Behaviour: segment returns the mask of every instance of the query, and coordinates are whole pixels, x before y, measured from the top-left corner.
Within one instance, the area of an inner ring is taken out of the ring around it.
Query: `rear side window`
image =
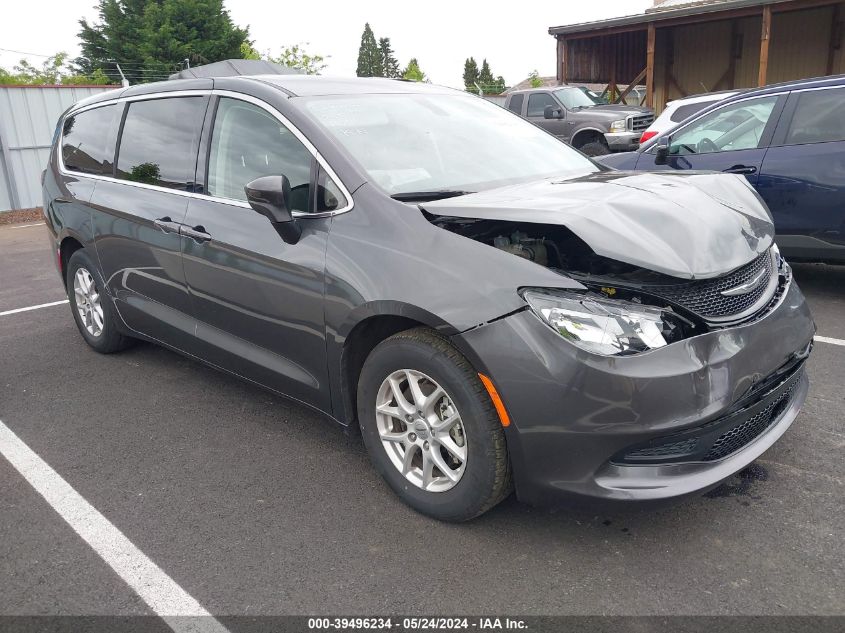
[[[118,156],[117,177],[125,180],[181,190],[192,191],[196,161],[197,146],[206,104],[206,97],[179,97],[130,102],[123,125]]]
[[[84,111],[66,118],[63,123],[61,153],[64,166],[67,170],[91,174],[111,174],[114,155],[114,145],[107,147],[110,132],[115,124],[122,106],[110,105]]]
[[[845,98],[845,89],[836,89],[807,91],[799,95],[797,105],[784,144],[803,144],[845,140],[845,108],[842,103]]]
[[[670,116],[670,120],[673,122],[678,123],[709,106],[715,102],[699,102],[701,103],[696,103],[679,106]]]
[[[518,114],[521,114],[524,98],[524,94],[516,94],[511,96],[511,98],[508,104],[508,109]]]
[[[216,113],[211,142],[208,170],[208,193],[213,196],[246,201],[244,187],[251,181],[262,176],[283,175],[288,178],[291,188],[291,210],[309,211],[311,196],[311,175],[312,155],[293,133],[263,108],[235,99],[221,98]],[[323,204],[331,204],[331,192],[325,192]]]
[[[558,107],[557,103],[549,93],[534,93],[529,95],[527,111],[527,116],[532,117],[530,116],[540,117],[544,116],[545,106],[550,105],[554,107]]]

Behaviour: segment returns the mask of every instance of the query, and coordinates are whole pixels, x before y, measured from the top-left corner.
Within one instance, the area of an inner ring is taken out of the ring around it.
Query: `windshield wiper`
[[[431,201],[461,196],[474,193],[470,191],[450,190],[435,190],[431,191],[406,192],[394,194],[390,197],[396,200],[404,202],[414,202],[418,201],[422,202]]]

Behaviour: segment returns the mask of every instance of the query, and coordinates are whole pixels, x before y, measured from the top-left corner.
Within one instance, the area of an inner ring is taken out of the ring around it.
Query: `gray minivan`
[[[443,520],[467,520],[488,510],[512,491],[529,503],[554,503],[569,498],[639,502],[677,498],[708,489],[756,459],[791,426],[808,392],[804,366],[814,334],[813,320],[787,265],[773,244],[772,217],[741,176],[699,174],[633,174],[610,171],[506,110],[464,93],[429,85],[379,79],[340,80],[303,76],[258,76],[170,81],[103,93],[75,105],[61,117],[44,182],[44,210],[73,317],[84,340],[99,353],[117,352],[138,338],[160,344],[296,400],[361,433],[374,466],[398,495],[418,511]]]

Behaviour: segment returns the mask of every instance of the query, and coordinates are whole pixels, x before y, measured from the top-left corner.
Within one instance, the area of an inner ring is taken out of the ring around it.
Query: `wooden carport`
[[[842,0],[703,0],[676,8],[655,10],[639,15],[568,26],[552,27],[548,32],[557,38],[557,75],[559,83],[605,83],[613,101],[620,102],[634,85],[646,83],[645,104],[660,111],[668,100],[703,92],[760,86],[770,83],[843,72],[842,37],[842,19],[845,14]],[[618,85],[627,85],[628,89],[619,92]]]

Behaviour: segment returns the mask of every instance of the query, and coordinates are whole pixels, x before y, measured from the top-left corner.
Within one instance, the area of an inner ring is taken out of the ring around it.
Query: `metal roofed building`
[[[642,14],[585,23],[551,27],[548,32],[557,39],[557,80],[562,83],[603,83],[613,89],[619,84],[646,84],[644,103],[660,111],[669,100],[698,93],[737,88],[747,88],[796,79],[844,73],[845,67],[842,51],[844,4],[841,0],[663,0]]]

